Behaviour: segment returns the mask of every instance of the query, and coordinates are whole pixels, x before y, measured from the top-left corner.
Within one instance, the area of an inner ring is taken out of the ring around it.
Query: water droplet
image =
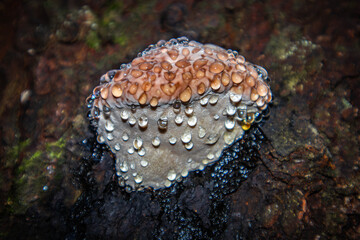
[[[114,137],[112,133],[108,133],[107,135],[107,139],[110,141],[111,141],[115,138]]]
[[[122,172],[126,173],[129,169],[128,165],[126,161],[124,161],[121,165],[120,163],[120,167],[119,167]]]
[[[138,151],[138,155],[142,157],[143,156],[146,154],[146,150],[144,147],[142,148]]]
[[[215,158],[213,157],[215,157],[213,153],[208,153],[207,156],[208,159],[211,160]]]
[[[202,162],[205,166],[206,165],[210,162],[206,159],[203,159]]]
[[[129,136],[125,131],[122,136],[123,141],[128,141],[129,137]]]
[[[202,171],[204,170],[205,166],[202,164],[199,165],[199,170]]]
[[[175,118],[175,122],[178,126],[179,125],[183,122],[183,116],[179,115],[178,114]]]
[[[218,101],[219,97],[218,95],[212,95],[209,100],[209,102],[211,105],[215,105]]]
[[[199,138],[201,138],[205,137],[206,133],[205,127],[204,129],[202,126],[199,126],[199,133],[198,134]]]
[[[103,143],[105,142],[105,138],[101,135],[98,135],[97,138],[98,143],[102,144]]]
[[[241,98],[242,100],[242,95],[240,95],[230,92],[229,96],[230,100],[234,103],[236,103],[240,102]]]
[[[204,106],[208,103],[209,99],[209,97],[207,96],[204,97],[200,99],[200,103],[203,107]]]
[[[134,178],[135,183],[139,184],[143,181],[143,177],[139,175],[138,175],[135,177]]]
[[[117,143],[114,145],[114,149],[117,151],[119,151],[121,147],[119,143]]]
[[[181,137],[182,142],[184,143],[188,143],[190,142],[192,138],[191,133],[188,129]]]
[[[122,112],[121,110],[120,116],[122,120],[126,121],[129,117],[129,112],[127,110],[123,110]]]
[[[233,143],[235,139],[236,135],[237,134],[233,131],[231,132],[225,132],[224,135],[224,139],[225,143],[229,145]]]
[[[169,181],[172,181],[176,179],[176,172],[174,170],[170,170],[168,173],[167,177]]]
[[[181,110],[181,102],[179,101],[175,101],[173,105],[173,109],[174,113],[179,113]]]
[[[154,137],[152,141],[152,145],[155,147],[158,147],[160,145],[161,141],[159,137]]]
[[[187,150],[191,150],[192,149],[194,145],[193,142],[188,142],[190,143],[187,143],[184,145]]]
[[[166,188],[167,187],[170,187],[171,186],[171,182],[168,180],[166,180],[164,184]]]
[[[188,119],[188,124],[190,127],[194,127],[196,125],[197,121],[197,117],[195,116],[193,116]]]
[[[230,106],[227,106],[226,111],[227,115],[231,116],[235,115],[236,111],[236,107],[232,105],[228,105]]]
[[[140,150],[141,149],[143,145],[143,141],[140,137],[136,137],[133,141],[133,146],[136,150]]]
[[[188,171],[187,170],[183,170],[181,173],[182,178],[183,177],[187,177],[188,175]]]
[[[224,124],[226,129],[228,130],[232,130],[233,129],[235,125],[235,121],[232,119],[226,119]]]
[[[130,147],[128,150],[128,152],[129,154],[133,154],[135,152],[133,147]]]
[[[105,128],[108,132],[112,132],[114,129],[114,125],[111,121],[107,120],[105,123]]]
[[[193,109],[192,107],[188,107],[185,109],[185,113],[187,116],[191,116],[192,115],[194,110]]]
[[[213,120],[217,120],[221,117],[217,114],[215,114],[213,118],[215,119]]]
[[[209,145],[215,144],[218,140],[220,136],[218,135],[220,134],[213,133],[211,134],[206,138],[205,143]]]
[[[135,169],[135,165],[136,164],[132,163],[130,164],[130,168],[134,170]],[[136,174],[135,172],[134,174]]]
[[[100,111],[98,107],[95,106],[93,109],[93,113],[94,117],[98,117],[100,115]]]
[[[141,166],[144,167],[148,166],[148,161],[144,160],[141,160],[140,163]]]
[[[129,121],[128,121],[131,126],[134,126],[136,124],[136,120],[132,115],[129,119]]]
[[[169,139],[169,143],[173,145],[176,144],[177,140],[175,137],[170,137]]]
[[[168,118],[165,116],[161,116],[159,120],[158,121],[158,125],[159,129],[163,130],[167,129],[168,122]]]
[[[192,158],[190,158],[186,161],[189,163],[193,162],[192,161]]]
[[[147,116],[143,115],[139,118],[139,123],[138,123],[141,128],[146,128],[148,124],[148,120]]]

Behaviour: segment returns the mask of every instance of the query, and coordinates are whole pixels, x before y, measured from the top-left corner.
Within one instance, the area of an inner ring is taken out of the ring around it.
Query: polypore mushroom
[[[135,189],[150,187],[157,189],[170,186],[173,182],[187,176],[190,171],[201,170],[218,159],[224,149],[242,137],[244,133],[267,106],[273,97],[267,82],[267,73],[263,68],[245,61],[244,57],[231,50],[227,50],[211,44],[203,44],[183,38],[166,41],[161,40],[155,45],[151,45],[129,64],[124,64],[119,69],[109,71],[100,78],[100,85],[95,87],[88,100],[92,122],[97,128],[97,139],[99,143],[106,143],[116,157],[116,169],[120,184],[129,186]]]

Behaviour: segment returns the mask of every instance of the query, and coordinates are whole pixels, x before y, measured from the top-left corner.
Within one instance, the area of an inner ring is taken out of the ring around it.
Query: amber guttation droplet
[[[129,88],[129,90],[128,90],[130,94],[134,95],[137,91],[138,87],[138,83],[134,83],[136,84],[132,84]]]
[[[239,73],[236,72],[232,73],[232,74],[231,78],[233,82],[237,84],[242,82],[243,79]]]
[[[194,54],[200,51],[202,49],[198,48],[194,48],[192,51],[193,55]]]
[[[144,105],[145,104],[147,100],[147,96],[145,92],[141,94],[138,100],[141,105]]]
[[[199,79],[204,77],[205,75],[205,70],[203,69],[199,69],[196,73],[196,77]]]
[[[179,52],[177,50],[173,49],[171,51],[170,49],[167,53],[172,60],[176,60],[179,54]]]
[[[222,75],[221,81],[224,86],[227,86],[230,82],[230,78],[229,74],[228,74],[224,72]]]
[[[188,48],[184,48],[182,51],[182,53],[184,56],[188,56],[190,52]]]
[[[141,75],[142,77],[143,72],[139,70],[135,69],[134,68],[131,72],[131,75],[136,78],[140,77]]]
[[[213,62],[215,63],[210,64],[209,70],[211,71],[209,72],[215,73],[219,73],[223,71],[224,69],[224,64],[218,61]]]
[[[257,91],[259,94],[259,95],[263,97],[267,95],[268,91],[267,87],[263,84],[261,83],[259,83],[257,87]]]
[[[199,95],[201,95],[206,91],[206,87],[204,83],[202,81],[197,87],[197,91]]]
[[[218,53],[217,56],[219,60],[223,61],[227,60],[228,57],[227,54],[223,53]]]
[[[161,71],[161,67],[157,66],[155,67],[154,67],[153,71],[156,73],[160,73]]]
[[[165,70],[171,70],[172,66],[169,62],[165,61],[161,62],[161,67]]]
[[[212,55],[212,49],[209,48],[205,48],[204,51],[206,54],[211,55]]]
[[[193,67],[196,71],[198,70],[202,67],[207,64],[208,60],[204,59],[198,59],[193,63]]]
[[[251,91],[250,97],[251,101],[255,102],[259,97],[259,95],[255,89],[253,88]]]
[[[236,70],[237,70],[241,72],[244,72],[246,69],[244,65],[242,64],[238,64],[235,66]]]
[[[123,92],[120,84],[116,83],[118,84],[115,84],[112,86],[112,90],[111,91],[113,96],[117,98],[120,97],[121,97],[121,96]]]
[[[189,61],[183,59],[178,61],[175,63],[176,66],[180,68],[184,68],[190,65]]]
[[[244,89],[245,88],[241,85],[239,86],[235,86],[230,89],[230,91],[239,95],[243,93]]]
[[[132,66],[135,66],[139,64],[140,63],[144,62],[145,60],[142,58],[136,58],[132,61],[131,65],[132,63]]]
[[[219,74],[216,74],[213,79],[210,85],[213,90],[218,90],[221,86],[221,78]]]
[[[142,70],[148,70],[152,69],[153,66],[154,65],[148,62],[143,62],[145,63],[141,63],[139,66],[139,69]]]
[[[103,99],[107,99],[108,95],[108,91],[109,91],[107,87],[105,87],[100,90],[100,94]]]
[[[176,75],[174,75],[176,74],[170,71],[168,72],[164,72],[164,76],[166,80],[171,81],[175,78]]]
[[[175,93],[176,87],[174,84],[169,83],[167,84],[162,84],[160,87],[163,92],[167,95],[169,96],[173,95],[174,91]]]
[[[245,80],[246,84],[251,87],[255,86],[255,79],[250,75],[251,76],[247,76]]]
[[[186,82],[187,83],[191,81],[193,77],[191,73],[192,72],[186,72],[182,74],[182,77],[185,83]]]
[[[146,92],[150,90],[152,86],[153,85],[149,82],[144,82],[142,85],[142,89]]]
[[[192,93],[192,91],[190,87],[187,87],[184,91],[180,93],[179,97],[182,102],[188,102],[190,100]]]
[[[158,99],[155,97],[154,97],[150,100],[150,104],[152,107],[156,107],[158,104]]]

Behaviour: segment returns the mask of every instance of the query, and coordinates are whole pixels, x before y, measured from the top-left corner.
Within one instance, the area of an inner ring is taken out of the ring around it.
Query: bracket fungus
[[[109,71],[100,78],[100,85],[96,86],[87,100],[90,121],[97,129],[97,142],[107,144],[116,157],[115,165],[120,185],[127,186],[132,190],[150,187],[154,189],[168,187],[174,182],[187,176],[190,171],[199,170],[219,159],[223,150],[243,137],[244,131],[248,130],[253,122],[259,119],[273,97],[267,82],[267,73],[264,68],[250,63],[235,51],[227,50],[213,44],[204,44],[182,37],[166,41],[162,40],[143,51],[130,64],[122,64],[120,69]]]

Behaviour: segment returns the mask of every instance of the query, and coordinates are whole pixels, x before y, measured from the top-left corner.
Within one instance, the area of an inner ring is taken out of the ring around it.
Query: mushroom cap
[[[272,95],[267,81],[267,73],[265,69],[245,61],[244,57],[231,50],[226,50],[216,45],[199,43],[183,37],[166,42],[162,40],[155,45],[151,45],[129,64],[124,64],[117,70],[110,70],[100,78],[100,85],[94,88],[93,94],[87,99],[91,110],[91,118],[97,127],[98,141],[107,144],[116,157],[116,169],[121,185],[127,185],[135,189],[150,187],[156,189],[169,186],[175,181],[187,176],[189,171],[200,170],[217,160],[224,149],[240,138],[271,101]]]

